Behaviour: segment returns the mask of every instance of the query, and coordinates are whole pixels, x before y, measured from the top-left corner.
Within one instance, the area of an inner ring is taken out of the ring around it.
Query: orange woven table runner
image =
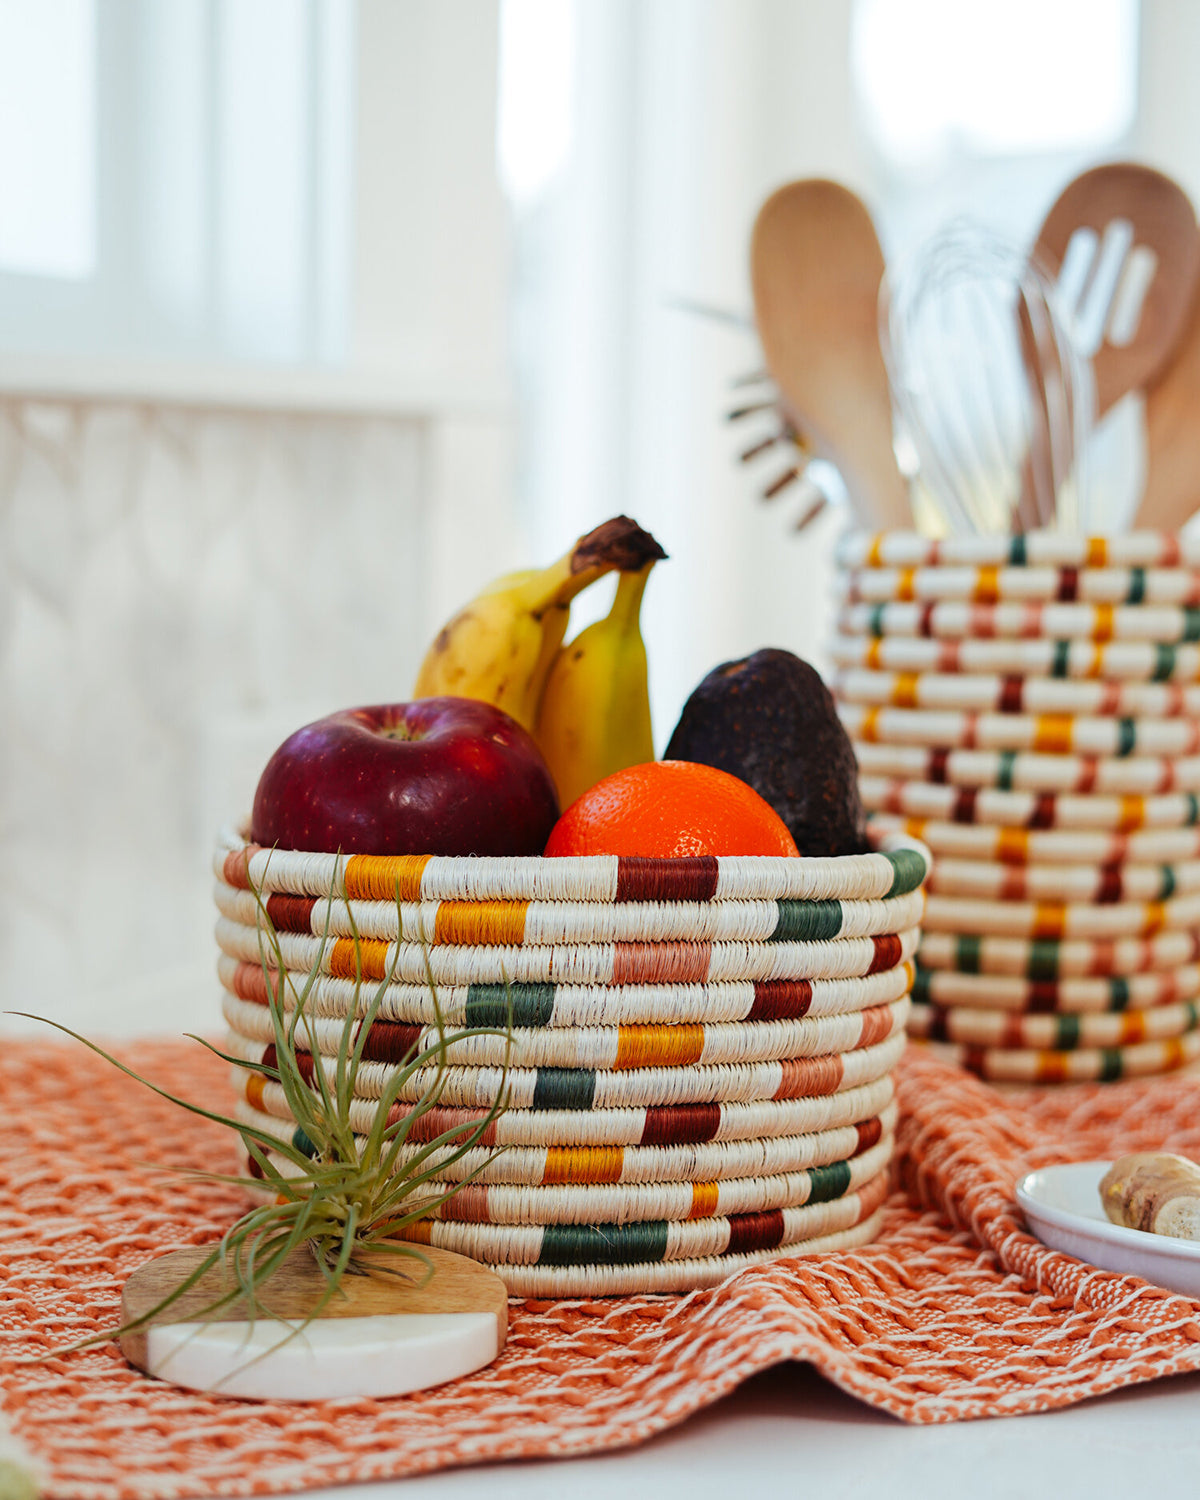
[[[632,1443],[676,1423],[761,1369],[785,1359],[807,1359],[844,1390],[907,1421],[922,1423],[1050,1409],[1137,1381],[1200,1367],[1200,1305],[1129,1278],[1098,1272],[1042,1247],[1025,1233],[1011,1199],[1013,1180],[1032,1166],[1162,1146],[1200,1156],[1200,1079],[1178,1078],[1005,1095],[911,1048],[901,1071],[900,1189],[891,1197],[883,1238],[860,1252],[753,1267],[719,1288],[686,1297],[514,1304],[508,1348],[490,1369],[439,1389],[390,1400],[348,1400],[304,1406],[245,1402],[182,1392],[134,1372],[112,1345],[41,1364],[18,1364],[18,1357],[76,1340],[114,1323],[124,1276],[157,1253],[214,1239],[245,1205],[235,1190],[150,1174],[144,1162],[236,1171],[237,1141],[138,1088],[80,1047],[5,1041],[0,1065],[0,1418],[43,1469],[45,1495],[83,1500],[260,1494],[405,1475],[453,1465],[524,1456],[578,1454]],[[188,1098],[210,1101],[227,1091],[224,1065],[189,1042],[153,1042],[126,1049],[132,1064]]]

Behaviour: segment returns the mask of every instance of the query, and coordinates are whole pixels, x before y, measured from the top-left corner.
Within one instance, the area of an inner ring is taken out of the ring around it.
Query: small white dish
[[[1056,1165],[1029,1173],[1016,1185],[1016,1197],[1026,1216],[1031,1231],[1043,1244],[1111,1272],[1137,1275],[1164,1288],[1200,1299],[1200,1243],[1159,1235],[1115,1225],[1105,1217],[1098,1186],[1112,1162],[1094,1161]]]

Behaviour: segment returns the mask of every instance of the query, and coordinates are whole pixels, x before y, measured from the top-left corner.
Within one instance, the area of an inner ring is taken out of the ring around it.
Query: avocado
[[[786,650],[767,648],[740,660],[723,663],[710,672],[688,698],[663,758],[704,763],[738,776],[756,790],[776,811],[788,827],[802,856],[832,856],[865,852],[865,820],[858,790],[856,758],[829,691],[813,666]]]

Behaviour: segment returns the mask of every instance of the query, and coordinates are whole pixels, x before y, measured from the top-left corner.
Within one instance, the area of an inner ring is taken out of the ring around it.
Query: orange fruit
[[[749,855],[798,856],[797,846],[782,819],[759,794],[736,776],[706,765],[682,761],[663,761],[632,766],[598,782],[568,807],[552,830],[544,853],[548,856],[613,854],[631,856],[667,857]]]

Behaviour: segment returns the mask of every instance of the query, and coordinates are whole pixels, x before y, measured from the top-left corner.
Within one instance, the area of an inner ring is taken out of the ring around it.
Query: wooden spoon
[[[1200,505],[1200,294],[1193,301],[1190,318],[1174,358],[1147,392],[1145,407],[1146,452],[1146,475],[1142,498],[1133,521],[1136,528],[1178,531]]]
[[[1185,193],[1173,180],[1149,168],[1131,163],[1112,163],[1092,169],[1070,182],[1051,208],[1034,243],[1033,257],[1058,284],[1070,314],[1092,327],[1094,349],[1084,347],[1092,359],[1098,420],[1128,391],[1146,388],[1169,363],[1184,333],[1200,273],[1200,247],[1195,212]],[[1140,304],[1137,297],[1148,273],[1149,281]]]
[[[778,190],[764,204],[755,223],[751,247],[751,273],[757,325],[768,367],[780,391],[786,414],[809,444],[840,471],[860,523],[883,529],[911,527],[912,516],[907,487],[894,457],[890,389],[878,338],[878,294],[884,270],[883,255],[868,211],[852,192],[832,181],[813,179],[792,183]]]

